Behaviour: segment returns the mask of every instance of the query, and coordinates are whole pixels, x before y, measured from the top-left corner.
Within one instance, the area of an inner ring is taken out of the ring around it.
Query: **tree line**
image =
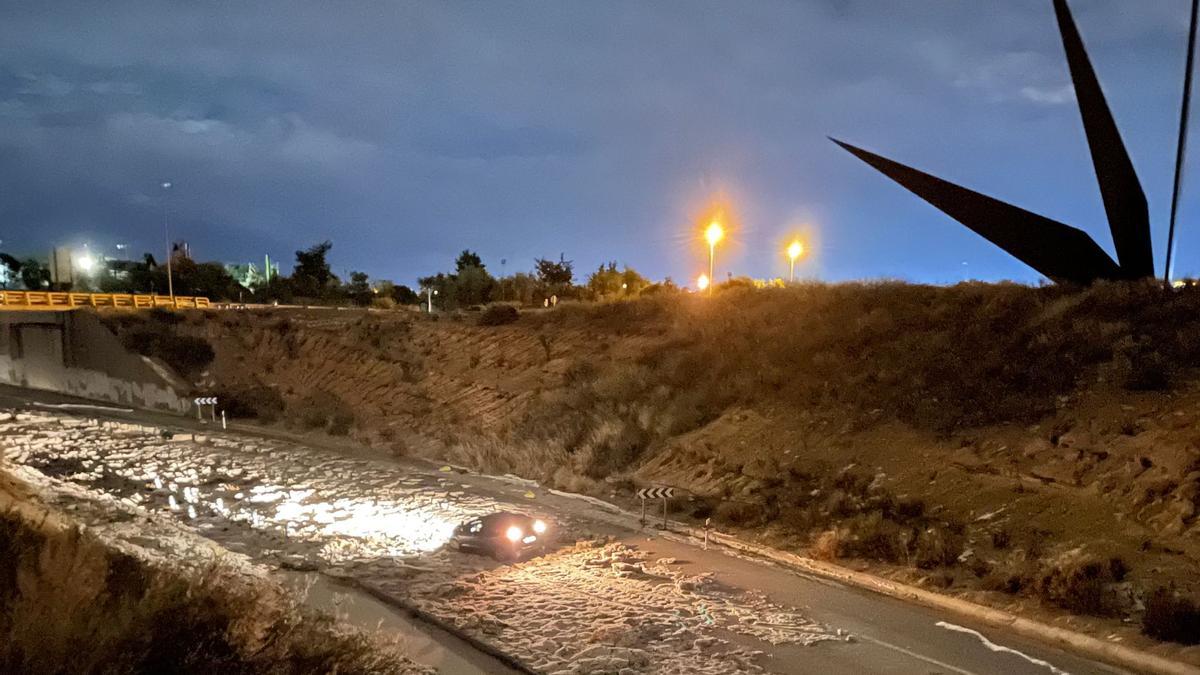
[[[576,283],[574,263],[562,254],[556,259],[536,258],[531,272],[519,272],[508,276],[494,277],[488,270],[478,254],[465,249],[454,262],[454,271],[423,277],[418,280],[425,301],[432,295],[435,306],[447,309],[466,308],[499,302],[533,306],[544,305],[561,300],[605,300],[677,289],[670,279],[656,285],[628,265],[619,269],[616,261],[602,265],[581,284]]]
[[[291,275],[275,275],[250,287],[242,286],[220,262],[198,262],[178,252],[171,260],[171,281],[176,295],[204,296],[216,301],[293,304],[302,303],[388,307],[419,304],[432,297],[435,307],[443,309],[467,308],[499,302],[536,306],[559,300],[599,300],[678,290],[669,278],[662,283],[653,283],[628,266],[619,269],[615,261],[602,265],[578,285],[573,262],[560,253],[559,259],[535,259],[533,270],[494,278],[478,254],[465,249],[454,262],[454,270],[420,278],[418,290],[384,279],[372,281],[365,272],[352,271],[344,281],[333,272],[327,258],[333,243],[327,240],[295,252],[295,264]],[[51,283],[51,271],[38,260],[0,253],[0,286],[9,289],[166,294],[168,290],[167,267],[146,253],[142,261],[107,261],[89,274],[81,274],[69,285]]]

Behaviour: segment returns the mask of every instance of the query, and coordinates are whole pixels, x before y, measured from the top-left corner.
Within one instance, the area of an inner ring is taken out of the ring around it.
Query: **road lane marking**
[[[999,653],[1010,653],[1020,657],[1035,665],[1047,668],[1056,675],[1071,675],[1066,671],[1058,668],[1049,662],[1030,656],[1019,651],[993,642],[977,631],[943,621],[939,621],[935,625],[950,631],[968,634],[977,637],[986,649]]]
[[[918,653],[896,645],[860,634],[857,638],[870,643],[904,654],[908,656],[960,675],[979,675],[974,672],[962,669],[957,667],[931,658]]]

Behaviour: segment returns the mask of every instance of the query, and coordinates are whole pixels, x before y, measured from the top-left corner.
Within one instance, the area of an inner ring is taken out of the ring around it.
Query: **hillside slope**
[[[712,298],[678,296],[527,312],[510,326],[481,326],[473,314],[433,317],[406,312],[230,312],[193,316],[182,328],[210,341],[217,357],[200,384],[234,402],[239,411],[309,429],[349,434],[369,444],[535,478],[569,489],[618,494],[632,482],[669,484],[691,493],[691,514],[816,555],[877,561],[895,574],[1005,603],[1038,602],[1091,616],[1139,618],[1155,587],[1170,586],[1195,594],[1199,569],[1200,419],[1200,289],[1166,292],[1154,285],[1098,285],[1088,290],[969,284],[949,288],[877,284],[727,291]]]

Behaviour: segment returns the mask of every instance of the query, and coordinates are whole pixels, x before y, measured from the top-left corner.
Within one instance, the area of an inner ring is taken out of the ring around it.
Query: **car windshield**
[[[526,525],[521,518],[505,514],[490,516],[482,519],[482,526],[481,530],[484,534],[493,535],[499,535],[504,533],[509,526],[516,525],[520,527],[525,527]]]

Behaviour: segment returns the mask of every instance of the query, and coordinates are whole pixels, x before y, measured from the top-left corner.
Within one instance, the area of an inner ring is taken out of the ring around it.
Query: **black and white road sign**
[[[642,499],[665,499],[673,497],[673,488],[669,487],[653,487],[651,488],[642,488],[637,491],[637,496]]]
[[[218,397],[198,397],[193,400],[196,405],[216,405],[218,401]]]

